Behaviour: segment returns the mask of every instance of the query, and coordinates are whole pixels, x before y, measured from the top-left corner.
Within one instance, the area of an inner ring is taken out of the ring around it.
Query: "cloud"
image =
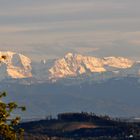
[[[139,46],[140,48],[140,40],[131,40],[127,42],[132,45]]]
[[[139,9],[140,1],[138,0],[108,0],[104,1],[98,0],[45,0],[22,0],[24,1],[15,0],[11,1],[7,0],[0,0],[0,49],[9,49],[21,51],[32,54],[34,56],[45,56],[45,54],[50,57],[56,57],[62,55],[67,52],[70,51],[93,55],[109,55],[113,54],[118,55],[127,55],[129,56],[137,54],[137,56],[139,51],[140,29],[140,7]]]
[[[30,15],[47,14],[45,15],[52,14],[74,14],[77,12],[83,12],[81,13],[88,11],[92,12],[99,11],[106,11],[106,9],[108,9],[112,10],[116,9],[116,10],[124,8],[123,4],[108,2],[107,1],[104,3],[94,0],[93,1],[89,0],[83,1],[78,1],[80,0],[75,1],[59,0],[60,1],[55,0],[52,2],[50,2],[46,0],[46,2],[41,0],[40,2],[34,2],[33,0],[32,4],[30,0],[30,2],[24,1],[26,2],[18,2],[18,0],[15,0],[15,3],[11,2],[10,1],[11,5],[5,4],[4,6],[2,5],[0,6],[1,8],[0,12],[1,11],[0,15],[9,16],[7,15],[12,15],[14,16],[19,15],[23,16],[24,15],[28,16]],[[3,9],[6,7],[7,7],[7,9]]]

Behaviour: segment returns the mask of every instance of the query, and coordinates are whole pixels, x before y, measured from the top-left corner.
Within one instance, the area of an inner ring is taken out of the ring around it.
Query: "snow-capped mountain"
[[[16,102],[26,106],[28,109],[25,114],[25,117],[32,117],[35,115],[40,117],[45,116],[50,113],[56,115],[56,113],[65,112],[85,111],[111,115],[118,116],[116,115],[123,116],[133,116],[140,115],[139,111],[140,101],[139,103],[140,96],[139,92],[140,86],[140,61],[133,61],[127,58],[119,57],[111,57],[99,58],[77,54],[68,53],[62,58],[54,60],[45,60],[38,62],[31,62],[30,58],[20,54],[13,52],[0,52],[0,91],[4,90],[8,92],[8,101],[12,100]]]
[[[31,69],[32,70],[31,64],[31,60],[27,57],[21,54],[15,53],[17,52],[0,52],[0,80],[7,78],[11,78],[15,79],[26,78],[32,77]]]
[[[115,56],[109,57],[99,58],[90,56],[86,56],[78,54],[69,53],[64,56],[63,58],[59,58],[55,60],[45,60],[38,62],[32,62],[31,59],[21,54],[19,54],[15,52],[0,52],[0,81],[4,80],[5,79],[24,79],[25,81],[26,77],[29,81],[29,79],[33,80],[38,83],[40,82],[42,83],[48,81],[56,81],[59,79],[66,79],[71,77],[78,78],[79,75],[81,77],[86,75],[86,78],[90,79],[91,78],[95,80],[95,81],[99,79],[104,79],[113,77],[122,76],[130,74],[139,74],[140,72],[140,67],[139,62],[136,62],[127,58],[121,57],[113,57]],[[81,79],[86,80],[85,79],[85,77]]]
[[[110,57],[98,58],[89,56],[85,56],[77,54],[76,54],[69,53],[65,55],[64,58],[59,59],[55,61],[55,63],[53,67],[49,69],[50,75],[50,79],[56,79],[68,77],[72,76],[73,77],[90,72],[91,73],[103,73],[108,71],[112,71],[117,72],[114,70],[121,69],[126,69],[130,68],[136,63],[129,59],[121,57]]]

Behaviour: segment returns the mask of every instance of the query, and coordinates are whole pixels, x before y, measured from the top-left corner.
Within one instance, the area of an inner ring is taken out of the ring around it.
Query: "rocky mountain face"
[[[81,74],[88,73],[86,72],[97,73],[101,73],[109,71],[112,69],[114,69],[114,71],[118,69],[126,69],[131,68],[134,64],[134,62],[133,61],[126,58],[120,57],[109,57],[99,58],[88,56],[84,56],[77,54],[68,53],[64,58],[56,60],[56,61],[53,67],[49,69],[50,74],[50,78],[54,79],[63,78],[71,76],[77,76]]]
[[[112,73],[118,75],[121,71],[121,73],[125,72],[125,74],[139,73],[140,65],[139,67],[138,63],[131,60],[127,58],[121,57],[109,57],[99,58],[90,56],[86,56],[78,54],[69,53],[67,54],[62,58],[55,60],[44,60],[39,63],[31,62],[31,59],[21,54],[20,54],[13,52],[0,52],[0,81],[1,81],[8,78],[15,79],[26,79],[24,78],[33,79],[33,78],[37,81],[45,82],[46,81],[56,81],[59,79],[64,79],[72,77],[76,77],[81,76],[85,74],[91,74],[96,76],[98,74],[108,76],[106,75],[112,76]]]
[[[23,78],[27,78],[32,77],[31,69],[32,70],[31,64],[31,60],[27,57],[21,54],[20,54],[13,52],[0,52],[0,78],[1,80],[7,78],[19,79]]]

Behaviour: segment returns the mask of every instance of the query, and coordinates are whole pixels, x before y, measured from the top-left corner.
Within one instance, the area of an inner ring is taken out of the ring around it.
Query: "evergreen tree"
[[[24,130],[22,129],[16,129],[18,128],[14,127],[18,125],[20,121],[20,117],[16,116],[18,117],[13,118],[12,119],[11,114],[14,110],[19,109],[23,111],[25,110],[25,107],[21,107],[16,104],[15,102],[11,102],[7,103],[1,101],[2,98],[6,96],[6,94],[7,93],[3,92],[1,93],[0,94],[0,140],[23,140],[23,134]]]

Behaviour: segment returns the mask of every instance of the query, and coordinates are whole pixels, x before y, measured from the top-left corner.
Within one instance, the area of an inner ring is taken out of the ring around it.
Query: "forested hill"
[[[107,139],[108,140],[119,140],[132,139],[139,140],[140,138],[140,123],[138,122],[128,122],[122,121],[119,119],[113,119],[108,116],[98,116],[93,113],[64,113],[62,114],[58,114],[57,119],[52,119],[54,118],[49,117],[44,120],[29,122],[22,123],[19,127],[21,127],[25,129],[25,140],[32,139],[39,140],[44,139],[50,137],[53,139],[62,139],[66,140],[71,138],[71,140],[79,139],[84,140],[88,139],[99,140]]]

